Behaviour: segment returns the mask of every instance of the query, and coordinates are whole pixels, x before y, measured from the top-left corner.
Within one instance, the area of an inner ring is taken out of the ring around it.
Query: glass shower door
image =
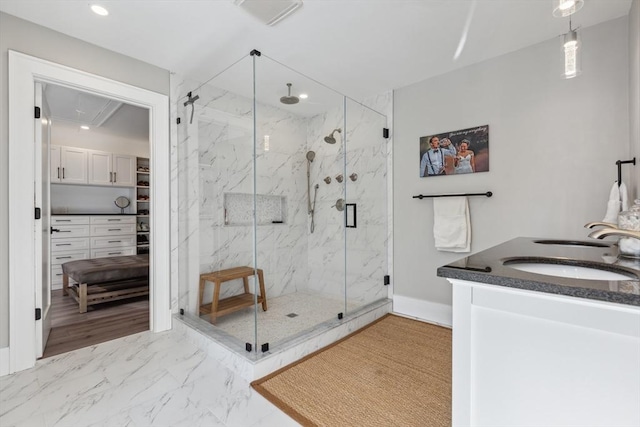
[[[347,117],[345,182],[346,186],[345,220],[346,262],[346,304],[348,312],[352,312],[367,305],[387,298],[387,288],[384,284],[384,277],[388,273],[387,180],[387,140],[383,134],[383,129],[387,128],[386,116],[351,99],[347,99],[346,104]]]

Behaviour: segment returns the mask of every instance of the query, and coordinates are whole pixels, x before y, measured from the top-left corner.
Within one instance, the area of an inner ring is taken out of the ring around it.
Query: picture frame
[[[470,128],[419,137],[420,159],[419,177],[427,177],[470,174],[489,171],[489,124]]]

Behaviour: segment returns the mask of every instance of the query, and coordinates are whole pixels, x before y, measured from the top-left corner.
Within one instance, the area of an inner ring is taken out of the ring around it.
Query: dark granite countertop
[[[522,238],[514,239],[441,267],[437,268],[437,275],[441,277],[470,281],[493,285],[590,299],[631,305],[640,306],[640,260],[618,257],[618,249],[615,244],[598,241],[574,241],[575,245],[545,244],[535,242],[544,241],[551,242],[555,239],[533,238]],[[565,264],[586,267],[596,267],[628,275],[630,280],[611,281],[565,278],[522,271],[502,264],[513,258],[524,258],[525,261],[534,263],[538,262]],[[599,247],[583,246],[585,244],[603,245]]]
[[[135,216],[138,214],[134,213],[82,213],[53,213],[50,215],[55,216]]]

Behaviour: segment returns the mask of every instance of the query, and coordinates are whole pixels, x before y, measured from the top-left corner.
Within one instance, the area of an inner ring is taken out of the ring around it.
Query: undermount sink
[[[540,244],[555,245],[567,246],[574,247],[592,247],[605,248],[611,246],[605,243],[599,242],[574,241],[568,240],[558,240],[546,239],[544,240],[534,240],[534,243]]]
[[[522,271],[550,276],[576,279],[591,280],[613,281],[626,280],[639,280],[638,275],[626,269],[607,265],[571,260],[536,258],[531,258],[514,258],[504,261],[503,265]]]

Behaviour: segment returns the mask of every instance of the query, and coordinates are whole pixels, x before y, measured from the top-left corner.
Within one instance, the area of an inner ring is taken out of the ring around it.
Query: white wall
[[[8,270],[8,163],[8,77],[7,53],[9,49],[89,72],[163,94],[169,94],[169,72],[159,68],[53,31],[1,12],[0,15],[0,87],[1,103],[0,110],[0,170],[2,174],[0,181],[0,348],[8,346],[8,291],[9,287]]]
[[[635,194],[635,198],[640,198],[640,0],[634,0],[629,15],[629,68],[630,72],[629,89],[630,131],[630,154],[629,159],[636,157],[636,166],[627,165],[629,177],[628,186],[631,195]]]
[[[563,60],[559,37],[542,43],[397,90],[394,95],[394,311],[396,297],[422,302],[424,306],[451,307],[451,288],[447,281],[436,276],[437,267],[460,258],[464,255],[434,250],[433,231],[433,201],[412,199],[412,195],[494,191],[493,198],[475,197],[469,199],[472,225],[472,253],[518,236],[532,236],[587,239],[583,223],[603,218],[610,188],[616,177],[615,161],[629,155],[629,82],[628,16],[582,30],[583,74],[577,78],[566,81],[560,77]],[[473,175],[419,178],[419,137],[486,124],[490,125],[490,171]],[[429,318],[429,313],[421,312],[420,317]]]

